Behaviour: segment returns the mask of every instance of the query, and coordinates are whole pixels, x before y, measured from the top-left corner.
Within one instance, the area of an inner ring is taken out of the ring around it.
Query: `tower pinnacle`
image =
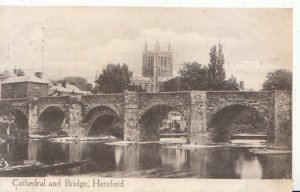
[[[147,52],[147,41],[145,41],[145,46],[144,51]]]
[[[173,51],[171,49],[171,43],[169,41],[168,50],[169,52]]]
[[[157,40],[156,39],[155,49],[156,51],[160,51],[160,46]]]

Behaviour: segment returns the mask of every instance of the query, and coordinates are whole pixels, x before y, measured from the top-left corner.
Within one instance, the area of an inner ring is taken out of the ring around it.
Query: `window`
[[[151,66],[153,66],[153,61],[154,61],[152,56],[151,59]]]
[[[40,89],[40,85],[36,85],[34,88],[35,90],[39,90]]]

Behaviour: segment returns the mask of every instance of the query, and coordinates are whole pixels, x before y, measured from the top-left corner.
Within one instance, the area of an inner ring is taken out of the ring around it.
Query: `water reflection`
[[[258,178],[262,178],[262,169],[261,165],[256,156],[252,156],[249,154],[245,153],[241,155],[240,155],[235,163],[235,170],[238,175],[240,175],[241,178],[254,179]]]
[[[258,159],[262,167],[263,167],[262,172],[262,178],[264,179],[291,178],[292,176],[291,177],[292,170],[291,155],[288,155],[289,158],[285,158],[287,157],[283,155],[273,154],[269,154],[271,155],[264,155],[258,156]]]
[[[6,157],[9,162],[15,162],[23,160],[33,160],[49,164],[59,162],[77,161],[87,159],[92,159],[86,166],[70,170],[69,172],[55,173],[66,175],[88,174],[105,176],[122,177],[156,177],[161,178],[165,177],[170,178],[176,177],[183,178],[187,177],[200,178],[225,178],[260,179],[291,178],[291,154],[284,154],[276,155],[272,154],[264,155],[256,155],[249,153],[247,148],[228,147],[208,148],[186,150],[174,148],[165,148],[168,146],[157,144],[131,144],[124,146],[115,146],[97,142],[91,143],[86,142],[70,143],[57,143],[37,140],[21,141],[17,140],[0,144],[0,155]]]

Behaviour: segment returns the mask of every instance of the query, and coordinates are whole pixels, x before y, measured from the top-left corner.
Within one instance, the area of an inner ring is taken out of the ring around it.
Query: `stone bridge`
[[[202,91],[191,91],[187,92],[138,93],[132,92],[127,92],[119,94],[108,94],[90,95],[78,97],[63,96],[61,97],[43,97],[32,100],[27,99],[5,100],[0,100],[0,108],[15,112],[14,122],[27,131],[29,135],[41,134],[54,135],[61,133],[70,136],[86,137],[97,133],[97,128],[103,124],[107,127],[112,127],[111,124],[119,126],[124,130],[124,140],[155,141],[159,140],[159,127],[163,119],[169,111],[174,110],[180,113],[183,120],[185,121],[188,134],[188,142],[194,144],[213,143],[214,133],[221,129],[220,133],[225,134],[223,130],[225,126],[230,126],[232,119],[246,109],[254,111],[263,121],[268,137],[268,147],[273,148],[291,148],[292,120],[292,96],[291,92],[279,91],[254,92],[238,91],[214,91],[210,92]],[[212,126],[214,131],[210,131]]]

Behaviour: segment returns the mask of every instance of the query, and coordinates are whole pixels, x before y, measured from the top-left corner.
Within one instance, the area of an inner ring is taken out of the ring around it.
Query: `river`
[[[252,147],[235,146],[211,147],[192,149],[175,148],[173,144],[161,144],[157,143],[143,144],[109,145],[99,142],[76,142],[64,143],[52,142],[45,140],[16,140],[0,144],[0,155],[6,157],[9,162],[13,162],[25,160],[33,160],[49,164],[57,162],[68,162],[73,160],[78,161],[78,160],[91,159],[86,165],[81,167],[62,172],[51,173],[57,175],[87,175],[109,177],[130,177],[167,178],[202,178],[245,179],[274,179],[291,178],[291,154],[254,154],[248,151]],[[35,176],[50,176],[46,172],[45,174]]]

